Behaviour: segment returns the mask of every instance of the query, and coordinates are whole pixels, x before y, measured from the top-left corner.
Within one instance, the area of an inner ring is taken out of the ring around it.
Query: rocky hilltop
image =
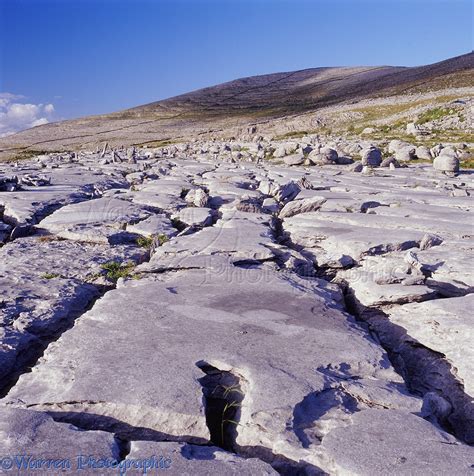
[[[474,304],[472,200],[473,174],[462,166],[469,161],[469,144],[425,146],[394,139],[382,148],[372,140],[336,139],[310,134],[298,139],[198,140],[159,147],[115,148],[51,153],[3,164],[0,179],[0,321],[0,456],[3,474],[18,470],[8,454],[57,459],[59,455],[77,469],[77,455],[85,455],[127,468],[126,474],[144,474],[138,465],[148,460],[150,474],[245,474],[342,474],[472,474],[474,459],[474,387],[472,309]],[[82,474],[98,474],[89,463],[84,462]],[[43,467],[45,475],[60,472]]]

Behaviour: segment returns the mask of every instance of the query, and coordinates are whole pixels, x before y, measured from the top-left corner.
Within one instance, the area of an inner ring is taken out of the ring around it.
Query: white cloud
[[[51,114],[54,113],[54,105],[52,104],[48,104],[44,106],[44,110],[47,114]]]
[[[16,95],[9,93],[0,93],[0,137],[5,137],[19,131],[47,123],[51,120],[55,110],[53,104],[33,104],[20,102],[25,96]]]

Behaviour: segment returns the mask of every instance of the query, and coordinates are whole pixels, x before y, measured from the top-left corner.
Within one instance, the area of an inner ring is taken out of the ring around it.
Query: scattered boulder
[[[416,147],[409,144],[404,144],[398,148],[395,152],[395,158],[400,162],[406,162],[412,160],[416,158]]]
[[[388,157],[381,162],[380,167],[389,167],[393,164],[393,168],[398,168],[400,167],[400,163],[398,161],[395,157]]]
[[[305,158],[304,157],[303,153],[297,153],[284,157],[284,161],[286,165],[292,166],[299,165],[303,164]]]
[[[329,147],[325,147],[316,152],[316,150],[309,154],[308,158],[313,164],[318,165],[326,165],[335,164],[338,158],[338,154],[336,150]]]
[[[190,205],[201,208],[208,206],[209,196],[204,190],[199,188],[200,189],[192,189],[187,193],[185,197],[185,201]]]
[[[430,149],[430,154],[431,152],[432,157],[437,157],[441,152],[443,148],[443,146],[442,144],[438,144]]]
[[[348,165],[353,163],[354,161],[352,158],[344,156],[338,155],[337,159],[336,160],[336,164],[341,165]]]
[[[382,155],[381,150],[376,147],[372,146],[363,150],[361,153],[361,164],[364,166],[369,166],[376,167],[380,165],[382,161]]]
[[[295,182],[291,181],[279,187],[274,193],[274,197],[278,202],[285,203],[292,200],[300,193],[301,189],[299,185]]]
[[[364,166],[363,165],[361,161],[356,161],[349,167],[350,171],[360,173],[358,172],[362,172]]]
[[[433,167],[437,170],[446,173],[455,173],[459,172],[459,168],[460,164],[458,159],[452,155],[442,154],[435,158],[433,162]]]
[[[437,235],[429,233],[428,233],[423,236],[423,237],[420,243],[420,250],[425,250],[435,246],[437,246],[443,243],[443,239]]]
[[[279,218],[284,218],[293,216],[299,214],[308,212],[317,211],[326,201],[325,197],[315,196],[310,198],[298,200],[294,200],[286,204],[282,209],[279,215]]]
[[[417,148],[416,146],[415,154],[418,159],[425,160],[430,160],[430,162],[433,158],[431,153],[427,146],[419,146]]]

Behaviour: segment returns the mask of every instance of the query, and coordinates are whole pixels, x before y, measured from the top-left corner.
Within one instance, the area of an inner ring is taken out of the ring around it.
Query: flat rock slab
[[[139,206],[127,201],[112,197],[107,197],[65,206],[53,213],[38,224],[37,228],[66,239],[96,243],[115,243],[130,240],[124,230],[126,224],[136,223],[149,217],[151,213]]]
[[[133,441],[131,445],[131,450],[123,464],[129,463],[133,469],[132,461],[149,459],[153,455],[157,456],[155,465],[160,473],[160,463],[164,473],[176,476],[214,476],[218,475],[249,476],[277,475],[278,473],[268,464],[260,460],[251,458],[246,459],[225,451],[217,447],[167,442]],[[126,474],[142,475],[144,471],[129,469]],[[154,474],[155,469],[151,468],[150,473]]]
[[[288,233],[293,243],[308,249],[316,248],[315,257],[319,264],[330,263],[339,260],[344,256],[348,256],[357,262],[365,255],[379,254],[391,251],[404,250],[418,245],[424,235],[423,231],[399,230],[395,233],[389,233],[382,227],[378,227],[374,219],[372,227],[366,220],[358,225],[351,223],[341,223],[330,218],[338,214],[324,215],[317,212],[310,212],[283,219],[283,230]],[[362,217],[374,215],[354,214]],[[320,261],[318,249],[322,251]]]
[[[223,221],[220,226],[207,227],[200,231],[193,234],[174,238],[157,249],[149,263],[142,267],[146,269],[154,269],[155,264],[161,267],[162,261],[171,258],[176,262],[175,258],[184,258],[194,255],[210,256],[215,254],[231,257],[233,261],[262,261],[274,259],[274,254],[269,247],[273,242],[270,230],[266,226],[243,219]]]
[[[186,205],[186,202],[178,196],[164,193],[146,190],[139,190],[141,191],[131,192],[129,195],[134,204],[143,205],[165,211],[170,212],[175,212]]]
[[[359,402],[370,401],[372,392],[378,404],[391,406],[399,399],[406,407],[412,399],[394,388],[393,380],[400,386],[400,378],[391,369],[385,354],[331,299],[331,293],[314,285],[311,281],[291,277],[268,269],[245,269],[232,267],[223,274],[197,270],[175,273],[162,280],[150,278],[126,282],[124,286],[108,293],[58,341],[49,346],[41,362],[28,374],[23,375],[7,397],[7,401],[39,410],[44,409],[82,422],[91,421],[100,429],[112,425],[120,434],[137,439],[158,435],[162,438],[205,443],[210,437],[204,412],[203,395],[200,380],[204,375],[200,367],[205,363],[223,371],[231,372],[238,379],[244,395],[236,444],[243,446],[262,446],[297,461],[302,459],[316,466],[321,463],[317,454],[308,449],[305,440],[317,445],[319,440],[309,432],[304,438],[300,434],[299,426],[311,428],[317,410],[318,394],[338,379],[367,378],[386,391],[376,391],[373,385],[365,387],[361,380],[357,382]],[[298,415],[298,428],[290,425],[295,411]],[[104,341],[115,344],[104,348]],[[340,389],[343,394],[352,390]]]
[[[402,304],[430,299],[437,296],[437,291],[424,284],[422,275],[420,284],[408,284],[413,277],[410,273],[410,266],[405,262],[403,253],[393,253],[381,256],[367,256],[362,260],[361,265],[338,273],[338,279],[344,280],[359,303],[363,306],[377,307],[392,304]]]
[[[29,237],[15,240],[0,249],[0,387],[3,387],[5,377],[28,358],[30,351],[36,351],[37,338],[47,338],[53,336],[64,327],[70,325],[74,318],[86,310],[88,306],[98,295],[98,287],[87,282],[93,280],[94,275],[102,272],[102,265],[110,261],[124,261],[139,262],[143,260],[145,253],[141,248],[123,246],[109,247],[102,245],[91,245],[54,239],[54,237]]]
[[[131,233],[139,234],[145,236],[149,236],[164,235],[168,237],[174,236],[177,232],[176,228],[174,228],[170,219],[166,215],[162,214],[155,214],[146,219],[135,224],[127,225],[127,231]]]
[[[427,265],[432,272],[431,278],[440,283],[447,283],[460,288],[467,290],[474,287],[474,274],[472,271],[474,268],[474,241],[471,237],[463,240],[449,241],[445,241],[441,245],[422,251],[418,252],[418,257],[423,264]]]
[[[474,448],[460,444],[455,438],[418,416],[402,412],[376,409],[371,409],[352,414],[350,425],[333,430],[325,438],[322,445],[327,456],[332,462],[332,474],[355,474],[363,476],[371,476],[375,474],[387,475],[392,474],[410,476],[415,474],[432,475],[448,474],[471,475],[473,470]]]
[[[189,207],[182,209],[172,217],[177,219],[181,222],[189,226],[195,225],[198,226],[207,226],[212,224],[214,213],[210,208],[200,207]]]
[[[390,321],[404,328],[411,337],[431,349],[445,354],[448,360],[454,366],[457,376],[464,382],[465,392],[474,397],[474,350],[472,345],[473,335],[472,327],[473,323],[472,311],[474,307],[474,294],[463,297],[437,300],[421,303],[414,303],[390,309],[388,314]]]
[[[48,214],[52,210],[68,203],[73,203],[87,199],[87,195],[78,191],[77,187],[69,186],[49,186],[47,187],[42,187],[38,190],[30,191],[22,191],[7,193],[6,192],[0,193],[0,204],[4,209],[4,217],[9,223],[13,225],[33,224]]]
[[[122,179],[109,177],[100,173],[94,173],[77,167],[77,170],[57,170],[51,175],[53,184],[48,186],[38,187],[26,187],[22,190],[13,192],[0,192],[0,206],[4,207],[4,220],[13,225],[35,224],[56,208],[88,199],[101,193],[106,190],[125,187],[126,185]]]
[[[120,460],[120,448],[112,433],[100,431],[83,431],[67,423],[57,423],[45,413],[19,409],[0,407],[0,451],[2,455],[2,474],[85,474],[89,475],[97,474],[97,470],[83,466],[82,470],[78,459],[81,455],[90,456],[96,459]],[[52,462],[52,466],[47,466],[48,459]]]

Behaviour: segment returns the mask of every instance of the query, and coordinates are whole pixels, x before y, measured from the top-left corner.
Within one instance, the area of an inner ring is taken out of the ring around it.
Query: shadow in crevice
[[[328,474],[320,468],[304,461],[298,461],[292,460],[282,455],[273,453],[270,449],[262,446],[238,446],[237,450],[238,454],[248,458],[257,458],[271,465],[280,475],[287,476],[325,476]]]
[[[80,308],[72,309],[69,313],[52,323],[51,327],[41,328],[37,330],[33,328],[25,328],[25,333],[28,337],[29,341],[24,347],[19,349],[14,367],[0,380],[0,398],[5,397],[16,384],[21,375],[25,373],[29,373],[43,355],[50,344],[56,341],[67,331],[74,327],[77,320],[94,306],[95,302],[99,299],[107,292],[113,288],[113,286],[101,286],[90,284],[85,284],[78,290],[83,292],[86,288],[90,293],[89,299],[86,305]]]
[[[195,364],[206,375],[199,380],[202,387],[203,397],[203,401],[205,409],[206,423],[209,429],[211,437],[211,442],[215,445],[229,451],[234,451],[235,449],[237,434],[237,427],[239,424],[241,412],[241,406],[244,396],[240,383],[240,378],[231,372],[221,370],[204,361],[200,361]]]
[[[150,441],[162,441],[185,442],[200,445],[208,445],[209,443],[207,439],[189,435],[173,435],[144,427],[137,427],[124,422],[113,417],[92,413],[64,411],[53,411],[43,410],[57,422],[69,423],[83,430],[91,431],[94,430],[99,430],[112,433],[122,442],[127,442],[135,440]]]
[[[457,377],[457,371],[447,359],[445,355],[427,347],[410,336],[406,329],[392,322],[387,314],[379,309],[365,306],[349,291],[345,296],[347,308],[357,319],[367,324],[370,332],[374,334],[387,353],[394,368],[403,378],[410,392],[423,397],[429,392],[433,392],[446,400],[452,406],[452,411],[448,416],[438,423],[445,430],[470,445],[474,445],[474,403],[471,397],[465,393],[464,385]]]
[[[136,441],[174,442],[184,443],[180,454],[187,459],[194,460],[211,460],[216,459],[215,452],[223,448],[211,443],[206,439],[188,435],[174,435],[143,427],[136,427],[115,418],[98,414],[78,412],[44,411],[57,422],[71,424],[82,430],[89,431],[99,430],[113,433],[118,449],[118,461],[122,461],[130,454],[131,442]],[[244,458],[257,458],[269,464],[280,474],[287,476],[321,476],[327,474],[319,468],[308,463],[295,461],[274,453],[268,448],[257,446],[248,446],[240,447],[234,443],[233,453]]]

